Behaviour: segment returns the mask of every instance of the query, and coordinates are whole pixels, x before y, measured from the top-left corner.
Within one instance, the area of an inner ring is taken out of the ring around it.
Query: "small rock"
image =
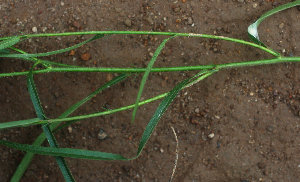
[[[88,53],[85,53],[81,55],[81,59],[85,61],[88,61],[91,57],[92,56]]]
[[[35,34],[37,31],[37,27],[33,27],[32,30]]]
[[[65,5],[63,1],[61,1],[61,6],[64,6]]]
[[[75,51],[73,50],[71,50],[69,54],[69,56],[74,56],[75,55]]]
[[[164,149],[162,148],[160,148],[160,152],[163,153],[164,153]]]
[[[150,51],[149,56],[153,57],[154,54],[151,52]]]
[[[18,21],[14,18],[13,18],[9,21],[13,24],[16,24],[17,22]]]
[[[176,13],[180,11],[180,9],[181,8],[177,7],[175,8],[174,9],[175,14]]]
[[[42,30],[44,33],[47,29],[47,27],[43,27]]]
[[[214,133],[212,133],[207,136],[212,139],[214,137]]]
[[[266,168],[266,164],[260,162],[256,165],[258,165],[258,168],[262,169]]]
[[[108,73],[106,79],[107,82],[112,80],[113,78],[113,74],[112,73]]]
[[[195,110],[195,113],[199,113],[200,111],[199,107],[198,109],[197,107]]]
[[[190,17],[188,17],[188,24],[191,25],[193,24],[192,18]]]
[[[127,18],[124,20],[124,24],[128,27],[131,27],[132,26],[132,22],[131,19]]]
[[[254,10],[258,5],[257,3],[254,3],[253,6]]]
[[[74,22],[73,20],[72,26],[78,29],[81,27],[79,22],[76,20]]]
[[[283,29],[284,27],[284,23],[281,23],[279,26],[280,29]]]
[[[243,0],[238,0],[238,2],[243,3],[245,1]]]
[[[101,140],[105,139],[107,136],[106,132],[102,129],[101,128],[98,134],[98,138]]]
[[[150,16],[145,19],[147,20],[149,24],[153,25],[154,23],[154,22]]]
[[[176,19],[175,23],[176,22],[177,23],[181,23],[182,20],[180,19]]]
[[[58,92],[55,92],[54,94],[57,99],[59,96],[60,96]]]
[[[68,128],[69,133],[72,133],[72,127],[70,125]]]
[[[274,127],[272,126],[268,126],[267,129],[270,133],[271,132],[274,130]]]

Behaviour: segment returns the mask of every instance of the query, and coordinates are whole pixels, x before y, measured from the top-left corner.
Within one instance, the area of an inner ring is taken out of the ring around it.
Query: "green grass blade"
[[[36,146],[24,144],[20,144],[12,142],[0,140],[0,144],[16,149],[28,152],[44,155],[59,156],[75,158],[87,159],[96,160],[129,160],[121,155],[102,152],[85,150],[78,149],[64,148],[58,148],[46,147]]]
[[[99,88],[93,92],[84,99],[71,106],[71,107],[58,117],[59,118],[64,118],[71,114],[73,112],[78,108],[97,94],[109,87],[110,87],[117,83],[122,81],[132,74],[128,74],[124,73],[114,78],[110,81],[103,85]],[[20,180],[33,158],[34,157],[34,153],[30,152],[28,152],[24,157],[18,167],[13,176],[11,180],[15,182]],[[56,128],[60,123],[53,123],[49,126],[51,131],[55,129],[56,130],[52,132],[55,132],[65,127],[78,121],[79,120],[74,120],[76,121],[71,121],[66,123],[63,125]],[[43,133],[34,141],[33,146],[39,146],[43,143],[46,138],[45,134]],[[28,124],[28,123],[29,122],[25,123]],[[33,122],[35,121],[34,119]]]
[[[11,52],[7,49],[3,49],[1,50],[0,51],[0,55],[3,54],[9,54]]]
[[[262,46],[266,47],[266,45],[259,40],[259,37],[257,28],[262,21],[268,17],[276,13],[281,11],[295,6],[300,5],[300,0],[298,0],[296,1],[282,5],[271,10],[262,15],[255,23],[251,24],[248,28],[248,35],[251,40],[255,43]],[[277,56],[280,56],[279,52]]]
[[[19,42],[20,42],[20,37],[18,36],[14,36],[16,37],[12,37],[6,40],[0,42],[0,50],[2,50],[6,48],[14,45]],[[1,56],[2,58],[2,55]]]
[[[137,97],[135,104],[135,107],[132,116],[132,123],[133,123],[135,118],[138,106],[138,104],[140,100],[143,90],[144,87],[148,76],[158,56],[161,51],[164,47],[167,41],[176,36],[172,36],[172,37],[165,39],[156,50],[147,67],[142,79],[141,83]]]
[[[40,100],[38,95],[36,89],[33,78],[33,68],[37,65],[41,63],[37,62],[36,62],[30,71],[27,77],[27,83],[29,94],[30,92],[30,97],[32,101],[36,112],[39,119],[43,120],[47,119],[42,108]],[[61,170],[64,177],[67,182],[75,182],[75,181],[68,167],[64,158],[60,156],[55,156],[56,161],[59,166],[60,170]],[[54,148],[58,148],[58,145],[54,136],[48,124],[43,124],[42,127],[45,134],[47,138],[49,145]]]
[[[189,84],[189,82],[196,78],[196,81],[202,75],[202,79],[213,73],[213,71],[207,72],[209,71],[202,71],[193,77],[185,80],[179,84],[167,94],[166,98],[162,102],[157,109],[153,117],[150,121],[145,130],[139,145],[139,148],[137,154],[134,158],[129,159],[117,154],[108,153],[95,151],[91,151],[78,149],[63,148],[43,147],[31,145],[21,144],[0,140],[0,144],[20,150],[44,155],[59,156],[77,158],[97,160],[132,160],[138,157],[142,151],[153,131],[159,120],[170,104],[174,99],[181,89],[182,89]]]
[[[53,65],[63,67],[70,67],[70,68],[74,67],[78,67],[80,66],[71,65],[60,63],[53,62],[39,59],[38,58],[34,58],[30,57],[31,58],[18,58],[21,59],[30,61],[34,61],[34,62],[38,61],[42,63],[44,65],[48,67],[49,65]],[[29,54],[24,51],[13,47],[9,47],[9,49],[13,50],[19,52],[23,54]],[[9,51],[8,49],[8,54],[9,52]]]
[[[114,78],[110,81],[106,83],[97,89],[85,98],[73,105],[71,107],[58,117],[58,119],[61,118],[66,118],[68,116],[78,108],[89,100],[96,95],[102,91],[122,81],[130,75],[125,73],[124,74],[120,74],[120,75]]]
[[[8,122],[0,123],[0,130],[14,127],[27,126],[28,126],[38,121],[40,121],[40,119],[38,118],[33,118],[35,119],[21,120],[12,122]]]
[[[206,70],[204,71],[202,71],[196,75],[183,81],[174,87],[163,100],[158,107],[155,112],[153,116],[149,122],[143,134],[142,138],[141,138],[136,157],[138,157],[142,151],[147,142],[156,126],[162,116],[168,107],[175,98],[178,93],[193,79],[202,75],[207,72]]]
[[[45,120],[46,118],[39,99],[36,89],[33,79],[33,68],[40,63],[35,63],[31,70],[29,72],[27,76],[27,85],[30,96],[31,99],[34,106],[34,108],[39,119],[40,118],[41,120]]]
[[[104,37],[104,34],[100,34],[99,36],[98,34],[93,37],[92,38],[80,43],[70,47],[54,51],[44,53],[30,54],[9,54],[1,55],[1,57],[5,57],[18,58],[25,58],[47,56],[61,53],[69,51],[77,48],[91,41]]]

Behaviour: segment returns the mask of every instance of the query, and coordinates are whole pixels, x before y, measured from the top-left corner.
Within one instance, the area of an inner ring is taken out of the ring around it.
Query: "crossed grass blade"
[[[1,41],[0,44],[0,51],[5,49],[6,48],[14,45],[21,41],[19,36],[14,36],[16,37],[12,37],[6,40]],[[2,56],[0,53],[1,57],[2,57]]]
[[[77,48],[87,43],[100,38],[104,37],[104,34],[98,34],[93,37],[85,41],[70,47],[54,51],[44,53],[28,54],[2,54],[1,57],[19,58],[29,58],[45,56],[53,55],[66,52]],[[9,38],[8,40],[4,40],[6,41],[10,40]],[[8,47],[11,46],[10,44]]]
[[[33,74],[32,72],[35,66],[36,66],[41,63],[40,62],[36,62],[33,66],[29,72],[27,76],[27,84],[29,93],[37,115],[39,119],[44,120],[48,119],[45,115],[41,105],[41,103],[36,89],[33,78]],[[68,167],[66,162],[64,158],[60,156],[55,156],[56,161],[64,177],[67,182],[75,182],[70,170]],[[50,146],[51,147],[55,148],[59,148],[59,147],[53,134],[50,128],[48,123],[44,124],[41,124],[46,137]]]
[[[172,36],[172,37],[163,40],[163,41],[156,50],[148,65],[142,79],[139,90],[135,104],[134,110],[132,116],[132,123],[133,123],[135,118],[138,106],[138,104],[140,100],[145,84],[151,70],[157,58],[161,51],[164,47],[168,40],[169,40],[175,37],[176,36]]]
[[[207,71],[209,70],[205,70],[192,77],[187,79],[180,83],[171,90],[163,100],[155,112],[153,116],[149,122],[146,128],[140,141],[139,147],[136,156],[132,158],[126,158],[118,154],[106,153],[105,152],[93,151],[77,149],[63,148],[43,147],[31,145],[21,144],[0,140],[0,144],[13,148],[29,152],[43,155],[60,156],[66,157],[77,158],[97,160],[132,160],[138,157],[141,153],[143,149],[151,135],[158,122],[168,107],[174,99],[179,92],[189,84],[194,79],[198,80],[202,80],[212,74],[216,70]]]
[[[67,117],[77,109],[96,95],[107,88],[108,88],[124,80],[129,76],[132,74],[128,74],[124,73],[114,78],[110,81],[106,83],[87,96],[87,97],[78,102],[73,105],[57,118],[65,118]],[[26,154],[19,165],[12,178],[11,181],[15,182],[20,180],[27,168],[31,162],[35,154],[31,152],[27,152]],[[61,123],[59,122],[50,124],[49,127],[51,131],[55,132],[65,127],[78,121],[80,120],[76,120],[74,121],[68,122],[58,127],[57,126]],[[46,137],[45,133],[43,133],[38,136],[36,140],[34,141],[33,146],[39,146],[45,141]],[[36,118],[36,119],[40,120],[37,118]]]
[[[248,35],[250,39],[251,40],[255,43],[264,47],[267,47],[264,43],[259,40],[259,36],[258,31],[257,29],[260,23],[268,17],[274,14],[284,10],[295,6],[300,5],[300,0],[298,0],[296,1],[282,5],[271,10],[262,15],[259,19],[248,27]],[[277,53],[277,57],[280,57],[280,55],[281,54]]]

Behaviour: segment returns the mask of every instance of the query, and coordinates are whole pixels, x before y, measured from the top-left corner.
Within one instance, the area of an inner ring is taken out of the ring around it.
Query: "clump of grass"
[[[20,180],[35,154],[49,155],[54,156],[61,170],[66,181],[75,181],[65,161],[64,157],[98,160],[132,160],[137,158],[141,153],[156,126],[163,114],[179,92],[183,89],[190,86],[223,69],[271,64],[276,64],[286,62],[300,62],[300,57],[284,57],[279,53],[273,50],[260,41],[257,30],[258,25],[265,19],[273,14],[294,6],[300,5],[300,0],[289,3],[276,8],[266,13],[248,28],[248,33],[249,37],[254,43],[242,40],[220,36],[202,34],[186,33],[158,32],[126,31],[94,31],[82,32],[24,35],[0,38],[0,57],[15,58],[34,62],[33,66],[29,71],[6,73],[1,73],[0,77],[15,76],[23,75],[27,76],[27,85],[31,100],[34,106],[38,118],[0,123],[0,129],[5,129],[15,127],[26,127],[34,125],[41,125],[44,132],[36,139],[32,145],[20,144],[8,141],[0,140],[0,144],[13,148],[27,152],[11,180],[15,182]],[[94,151],[66,148],[59,148],[53,134],[63,128],[78,121],[89,118],[106,115],[133,108],[132,121],[134,120],[138,106],[148,103],[164,98],[154,113],[145,130],[140,141],[136,156],[132,158],[126,158],[121,155],[109,153]],[[112,34],[139,34],[166,35],[170,37],[165,39],[156,50],[151,60],[146,68],[89,68],[70,65],[43,60],[37,57],[47,56],[61,53],[75,49],[86,43],[99,39]],[[274,58],[270,59],[252,61],[211,65],[206,65],[175,67],[167,67],[153,68],[156,59],[170,38],[181,37],[180,36],[217,39],[248,45],[262,50],[274,56]],[[34,74],[50,73],[53,72],[100,72],[121,73],[121,74],[103,85],[90,94],[84,99],[73,105],[57,118],[53,119],[48,118],[44,113],[33,79]],[[68,117],[73,112],[88,101],[93,97],[102,91],[124,80],[128,77],[138,73],[144,73],[135,104],[130,105],[111,110],[78,116]],[[37,37],[83,35],[94,34],[94,37],[71,47],[50,52],[33,54],[29,54],[19,49],[12,46],[28,38]],[[198,69],[199,73],[183,81],[177,85],[170,91],[147,100],[140,101],[144,85],[150,72],[192,71]],[[51,147],[40,147],[46,138]],[[39,70],[34,70],[35,66],[42,64],[46,68]]]

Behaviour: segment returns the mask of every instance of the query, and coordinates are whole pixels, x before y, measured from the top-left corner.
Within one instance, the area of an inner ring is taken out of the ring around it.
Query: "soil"
[[[296,63],[281,64],[223,70],[180,92],[160,121],[140,157],[132,161],[97,161],[67,158],[66,159],[76,181],[168,181],[172,173],[175,157],[176,142],[170,125],[174,127],[179,140],[179,159],[173,181],[181,182],[216,181],[246,182],[263,181],[299,181],[300,176],[299,135],[300,129],[299,124],[300,92],[299,79],[300,65]],[[246,28],[266,11],[291,1],[283,0],[167,0],[163,1],[106,0],[95,1],[89,0],[45,0],[41,1],[29,0],[16,1],[10,0],[2,0],[0,7],[0,37],[24,34],[105,30],[168,31],[212,34],[241,39],[249,41]],[[56,133],[56,137],[60,146],[121,154],[126,157],[135,156],[142,133],[160,101],[139,107],[135,123],[131,124],[132,109],[110,115],[84,120],[70,126]],[[94,41],[68,53],[42,58],[51,61],[89,67],[145,67],[157,47],[166,36],[113,35],[105,39]],[[161,67],[212,64],[266,59],[272,57],[258,49],[225,41],[195,38],[178,37],[169,41],[153,67]],[[56,118],[64,111],[116,75],[104,73],[53,73],[35,75],[34,77],[44,110],[49,118]],[[260,25],[259,32],[262,42],[286,56],[300,56],[299,7],[294,8],[275,14]],[[37,118],[27,90],[25,76],[0,78],[0,106],[1,122]],[[80,115],[117,108],[134,103],[142,76],[140,74],[110,88],[104,91],[76,111],[72,116]],[[49,156],[36,155],[23,177],[21,181],[65,181],[53,157]],[[151,73],[141,99],[147,99],[170,90],[176,85],[197,72],[174,72],[170,73]],[[30,53],[49,51],[71,46],[92,36],[70,36],[66,37],[32,38],[15,45]],[[20,151],[0,146],[0,181],[9,181],[25,153]],[[0,139],[21,143],[31,144],[42,131],[40,126],[0,130]],[[0,60],[0,73],[30,70],[32,62],[6,58]]]

